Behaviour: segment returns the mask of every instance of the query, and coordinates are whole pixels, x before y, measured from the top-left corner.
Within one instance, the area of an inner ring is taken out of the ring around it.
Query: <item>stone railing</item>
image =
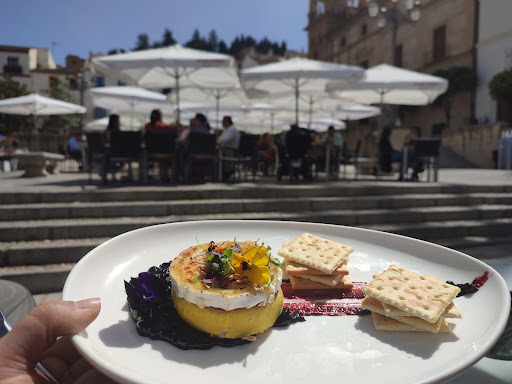
[[[466,126],[461,129],[455,129],[443,132],[442,139],[442,146],[451,150],[460,156],[477,165],[483,168],[494,168],[493,151],[497,151],[499,138],[503,129],[509,128],[508,124],[500,122],[497,123]]]

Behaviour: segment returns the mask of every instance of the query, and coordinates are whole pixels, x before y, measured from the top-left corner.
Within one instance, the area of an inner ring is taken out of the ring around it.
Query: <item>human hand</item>
[[[50,382],[33,368],[39,361],[61,384],[68,383],[89,383],[100,384],[113,382],[90,366],[75,349],[71,342],[69,335],[75,334],[85,329],[99,314],[101,305],[99,299],[88,299],[76,302],[58,301],[48,301],[41,304],[25,317],[6,335],[0,341],[0,384],[25,384],[48,383]]]

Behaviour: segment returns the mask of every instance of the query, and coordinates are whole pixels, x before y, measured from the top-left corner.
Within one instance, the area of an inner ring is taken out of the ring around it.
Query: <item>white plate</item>
[[[76,347],[94,366],[116,380],[132,383],[204,382],[209,384],[242,381],[246,383],[314,383],[319,382],[342,383],[422,383],[441,382],[463,371],[482,358],[498,339],[506,324],[510,308],[510,295],[503,278],[489,266],[464,254],[429,243],[391,234],[340,226],[289,222],[255,221],[205,221],[160,225],[132,231],[109,240],[88,253],[70,273],[63,292],[63,300],[78,300],[91,297],[101,297],[102,309],[98,318],[82,333],[73,337]],[[371,281],[372,275],[395,263],[422,273],[435,275],[444,281],[467,282],[489,270],[492,277],[474,296],[454,299],[464,318],[452,321],[456,324],[453,334],[378,332],[374,330],[370,316],[308,317],[306,322],[293,324],[286,329],[270,329],[251,344],[229,348],[216,347],[210,351],[181,350],[165,342],[152,340],[139,336],[128,312],[123,282],[153,266],[170,260],[182,250],[194,244],[235,238],[239,240],[260,239],[273,248],[275,256],[282,245],[303,233],[307,232],[353,246],[354,252],[348,262],[352,281]]]

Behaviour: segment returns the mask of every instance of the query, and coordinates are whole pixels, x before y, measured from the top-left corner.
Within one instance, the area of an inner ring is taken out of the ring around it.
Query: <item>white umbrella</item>
[[[168,100],[166,95],[139,87],[131,86],[112,86],[108,87],[101,87],[93,88],[87,91],[93,105],[99,107],[107,109],[113,113],[128,113],[132,114],[141,113],[149,116],[151,110],[158,108],[165,114],[171,114],[173,109]]]
[[[191,88],[183,89],[179,95],[181,102],[197,103],[205,105],[203,111],[215,109],[216,113],[216,121],[220,121],[220,116],[221,102],[222,104],[222,109],[225,110],[237,111],[242,109],[250,103],[243,88],[239,87],[228,87],[224,88]],[[175,92],[170,96],[171,101],[175,102],[177,96]]]
[[[254,88],[272,94],[285,95],[293,92],[295,99],[296,123],[299,119],[299,96],[304,93],[310,95],[325,91],[325,87],[328,81],[335,79],[349,83],[356,81],[362,77],[364,70],[360,67],[346,65],[307,59],[297,57],[288,60],[250,68],[242,71],[241,78],[246,88]]]
[[[147,117],[145,116],[138,115],[133,118],[125,116],[120,116],[120,129],[123,131],[140,131],[144,127]],[[105,131],[108,125],[109,121],[109,117],[99,118],[88,123],[84,126],[84,130],[88,132],[95,131]]]
[[[32,115],[36,116],[41,115],[76,114],[82,114],[86,112],[86,108],[82,106],[67,102],[39,95],[40,94],[29,94],[29,95],[0,100],[0,113],[20,115]]]
[[[348,84],[334,80],[327,85],[327,91],[332,92],[336,95],[358,103],[369,104],[381,103],[386,104],[411,105],[426,105],[432,103],[436,98],[447,90],[448,84],[446,79],[385,64],[381,64],[365,70],[365,77],[357,83]]]
[[[0,113],[19,115],[33,115],[34,123],[34,128],[36,135],[37,150],[39,147],[39,134],[36,123],[37,116],[42,115],[76,114],[82,114],[86,112],[86,108],[82,106],[67,102],[39,95],[40,94],[29,94],[29,95],[0,100]]]
[[[92,62],[94,70],[119,79],[128,84],[140,86],[146,88],[174,88],[177,95],[177,121],[179,121],[180,88],[192,86],[196,87],[215,88],[236,86],[238,81],[236,70],[235,61],[232,56],[182,47],[178,45],[168,47],[145,50],[121,54],[111,55],[94,58]]]

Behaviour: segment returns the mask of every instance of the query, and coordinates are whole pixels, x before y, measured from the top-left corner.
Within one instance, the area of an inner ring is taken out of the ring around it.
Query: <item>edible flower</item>
[[[263,286],[267,285],[269,282],[271,277],[269,269],[269,265],[270,257],[268,253],[267,248],[262,245],[252,247],[243,254],[239,253],[234,253],[232,259],[232,265],[235,273],[242,279],[246,277],[253,283]]]

